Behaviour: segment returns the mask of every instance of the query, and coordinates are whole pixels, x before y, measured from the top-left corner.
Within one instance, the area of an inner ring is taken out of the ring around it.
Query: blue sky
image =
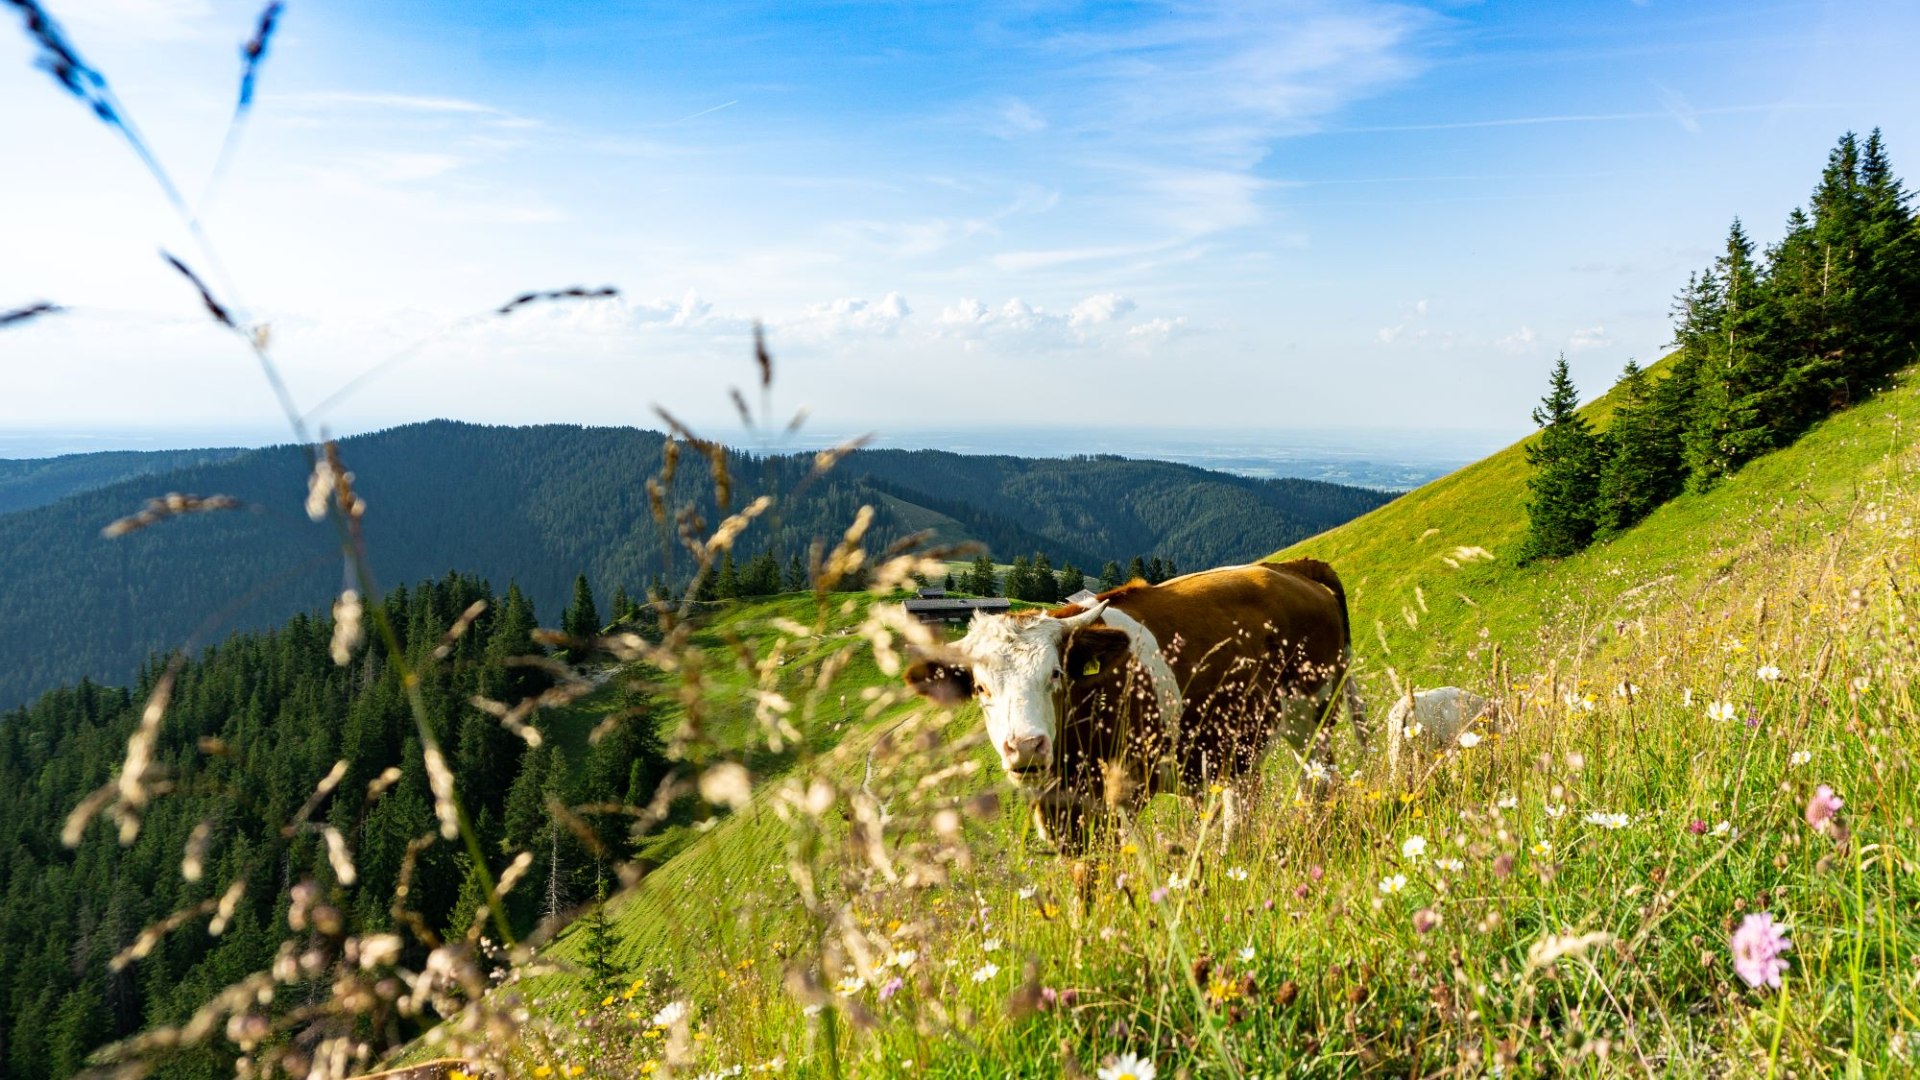
[[[1920,10],[1904,4],[1395,4],[1391,3],[949,4],[293,3],[263,71],[257,112],[203,213],[240,306],[267,325],[297,400],[311,406],[386,355],[427,342],[323,417],[342,432],[443,415],[493,422],[649,423],[654,402],[713,425],[730,415],[726,387],[749,380],[748,326],[765,319],[780,372],[777,407],[809,406],[823,429],[980,426],[1483,429],[1522,433],[1553,356],[1564,349],[1589,395],[1668,341],[1667,300],[1712,253],[1733,214],[1770,241],[1842,130],[1882,127],[1903,173],[1920,157],[1920,97],[1909,74]],[[47,298],[72,310],[0,336],[0,430],[189,429],[250,437],[275,425],[274,405],[243,347],[211,326],[153,253],[160,244],[205,261],[122,146],[31,65],[31,47],[12,25],[0,37],[0,308]],[[114,86],[191,198],[207,190],[237,78],[236,50],[258,8],[217,0],[55,0],[47,6]],[[475,318],[520,290],[579,284],[620,286],[623,298]]]

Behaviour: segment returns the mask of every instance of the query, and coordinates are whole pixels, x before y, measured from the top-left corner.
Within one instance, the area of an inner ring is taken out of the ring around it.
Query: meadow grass
[[[797,1075],[1088,1076],[1129,1053],[1169,1075],[1897,1075],[1912,1068],[1920,1022],[1920,888],[1913,631],[1918,458],[1900,435],[1920,400],[1908,385],[1835,418],[1715,491],[1674,501],[1638,529],[1564,564],[1516,568],[1506,558],[1515,504],[1493,461],[1474,485],[1443,487],[1294,549],[1330,556],[1353,583],[1357,616],[1383,624],[1368,658],[1375,683],[1395,663],[1416,681],[1467,684],[1503,698],[1506,729],[1424,760],[1416,777],[1388,778],[1382,756],[1343,748],[1344,783],[1325,805],[1294,798],[1294,765],[1272,761],[1266,807],[1224,853],[1207,827],[1217,800],[1159,798],[1124,839],[1080,861],[1059,857],[1030,837],[1018,799],[944,820],[899,813],[884,829],[892,847],[935,849],[941,873],[889,879],[839,812],[872,742],[918,707],[893,706],[796,771],[826,776],[834,799],[809,817],[791,791],[767,791],[613,906],[626,985],[588,993],[565,972],[518,988],[534,1011],[518,1060],[535,1069],[630,1075],[776,1066]],[[1750,915],[1766,912],[1792,939],[1781,987],[1749,986],[1735,968],[1730,935]],[[985,753],[937,786],[945,807],[980,806],[999,783]],[[926,720],[939,740],[961,740],[979,721],[972,709]],[[1807,807],[1824,784],[1845,800],[1837,820],[1810,824]],[[1480,545],[1496,558],[1448,567],[1438,555]],[[554,952],[577,962],[583,939],[576,927]],[[1448,492],[1482,514],[1449,521]],[[849,680],[887,681],[879,666],[844,671]],[[885,789],[897,801],[911,771]]]

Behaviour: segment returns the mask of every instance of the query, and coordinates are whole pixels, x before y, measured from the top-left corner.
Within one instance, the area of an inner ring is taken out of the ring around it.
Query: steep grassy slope
[[[1905,434],[1920,417],[1920,394],[1910,382],[1818,427],[1797,446],[1755,463],[1715,492],[1680,499],[1614,542],[1554,566],[1512,566],[1525,475],[1516,450],[1462,471],[1345,528],[1287,551],[1330,557],[1350,580],[1375,674],[1390,663],[1423,683],[1479,684],[1501,694],[1512,726],[1438,758],[1397,794],[1378,757],[1346,759],[1353,773],[1329,806],[1287,805],[1295,768],[1276,762],[1270,803],[1224,858],[1197,831],[1215,801],[1156,803],[1133,838],[1087,880],[1025,838],[1019,808],[973,820],[943,847],[928,819],[902,815],[888,827],[898,848],[946,851],[945,872],[908,886],[877,873],[831,810],[814,822],[771,794],[716,828],[614,909],[626,984],[596,1002],[572,974],[527,986],[536,1008],[520,1060],[629,1075],[677,1057],[695,1070],[781,1061],[805,1075],[1053,1076],[1127,1052],[1200,1075],[1504,1072],[1526,1075],[1890,1074],[1911,1066],[1920,1018],[1920,859],[1910,827],[1920,810],[1920,657],[1905,597],[1919,586],[1920,457]],[[1746,986],[1730,952],[1728,932],[1759,910],[1791,928],[1784,991]],[[845,784],[892,715],[857,725],[819,767]],[[1840,828],[1805,815],[1819,784],[1845,796]],[[940,788],[957,807],[992,779],[977,774]],[[687,1002],[686,1018],[656,1027],[648,1019],[667,1001]],[[1476,544],[1495,556],[1449,568],[1440,557]],[[1504,651],[1513,683],[1491,686],[1492,646]],[[586,942],[576,929],[555,952],[577,962]],[[970,731],[978,714],[962,709],[947,733]],[[802,904],[791,874],[810,882],[816,906]]]
[[[1509,655],[1572,666],[1613,640],[1621,621],[1697,601],[1701,589],[1734,576],[1759,543],[1813,545],[1842,523],[1864,485],[1886,480],[1919,410],[1911,384],[1826,421],[1795,446],[1761,459],[1716,491],[1678,496],[1635,528],[1569,559],[1522,567],[1515,557],[1527,529],[1525,440],[1340,527],[1281,550],[1275,557],[1313,556],[1331,561],[1346,579],[1359,646],[1375,679],[1389,665],[1424,686],[1463,678],[1462,661],[1498,641]],[[1585,407],[1586,417],[1602,428],[1613,410],[1608,396]]]

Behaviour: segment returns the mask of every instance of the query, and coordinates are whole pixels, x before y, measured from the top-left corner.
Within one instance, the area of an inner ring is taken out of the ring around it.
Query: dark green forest
[[[1714,264],[1693,275],[1674,302],[1676,354],[1659,374],[1629,363],[1616,389],[1617,403],[1609,428],[1598,432],[1577,412],[1578,396],[1562,356],[1534,419],[1543,430],[1526,452],[1533,468],[1525,558],[1562,557],[1634,525],[1661,504],[1686,491],[1706,491],[1758,456],[1791,444],[1820,420],[1886,387],[1897,372],[1913,362],[1920,342],[1920,222],[1877,129],[1863,141],[1850,131],[1834,147],[1806,208],[1792,210],[1780,241],[1760,252],[1737,217]]]
[[[126,683],[151,653],[208,644],[233,630],[263,629],[329,602],[343,584],[336,536],[300,512],[309,467],[300,447],[276,447],[221,462],[134,479],[0,517],[0,566],[7,567],[0,616],[0,708],[82,678]],[[874,550],[929,526],[942,541],[973,540],[1000,554],[1046,552],[1055,565],[1092,566],[1151,550],[1191,568],[1241,561],[1350,519],[1386,501],[1381,493],[1312,481],[1247,479],[1180,465],[1106,457],[1051,459],[961,456],[941,451],[858,451],[750,530],[737,551],[742,568],[765,552],[787,572],[818,541],[835,541],[864,503],[879,511],[867,545]],[[644,596],[658,581],[678,589],[693,573],[687,553],[655,523],[645,483],[661,469],[665,436],[641,430],[569,426],[493,427],[435,420],[341,441],[341,453],[369,507],[364,527],[374,568],[388,580],[420,580],[455,570],[515,584],[543,610],[559,610],[583,570],[598,596]],[[813,467],[812,455],[757,457],[729,455],[734,509],[762,491],[793,493]],[[111,540],[100,529],[167,491],[236,497],[241,509],[178,518]],[[707,460],[685,451],[668,502],[697,507],[708,529],[720,520]]]
[[[310,879],[326,902],[365,931],[395,927],[394,890],[410,841],[435,833],[435,817],[415,722],[388,652],[376,645],[341,667],[330,658],[330,621],[300,614],[277,630],[233,637],[180,666],[154,758],[173,793],[152,803],[136,842],[124,848],[111,822],[95,821],[71,851],[62,844],[63,825],[77,804],[119,772],[144,704],[165,668],[158,658],[144,666],[131,690],[84,682],[0,715],[0,839],[7,854],[0,866],[0,1073],[22,1079],[71,1075],[94,1046],[148,1026],[180,1023],[221,988],[270,964],[287,930],[291,886]],[[616,688],[628,718],[596,743],[552,726],[583,720],[537,712],[532,723],[549,737],[535,750],[467,701],[475,693],[506,701],[545,688],[547,675],[511,660],[534,653],[535,609],[516,588],[499,597],[477,577],[452,576],[393,592],[384,603],[410,667],[421,674],[430,723],[461,786],[462,799],[496,872],[511,851],[537,854],[529,880],[506,898],[515,934],[595,897],[595,861],[576,835],[551,821],[545,803],[645,802],[666,770],[652,700],[642,692]],[[425,850],[414,869],[407,907],[435,934],[464,933],[482,896],[462,846],[441,840]],[[248,887],[223,934],[210,936],[204,916],[167,935],[147,957],[114,973],[108,963],[147,927],[188,904],[221,897],[237,879]],[[319,830],[336,827],[352,853],[359,880],[345,886],[331,868]],[[305,827],[283,832],[337,761],[346,775]],[[491,604],[440,661],[432,656],[449,627],[477,599]],[[179,1076],[231,1075],[231,1062],[189,1055],[164,1073]],[[204,827],[204,871],[196,882],[183,879],[183,857]],[[602,824],[608,846],[631,853],[620,824]],[[399,779],[376,793],[368,788],[391,767]]]

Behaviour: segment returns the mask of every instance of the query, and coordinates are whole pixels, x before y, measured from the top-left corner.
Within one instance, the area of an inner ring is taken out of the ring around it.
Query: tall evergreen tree
[[[1130,560],[1127,571],[1127,581],[1148,580],[1148,567],[1146,562],[1141,556],[1137,555]]]
[[[728,600],[738,599],[742,595],[740,576],[735,563],[733,552],[729,550],[724,554],[715,578],[715,594],[717,599]]]
[[[1737,217],[1729,230],[1724,253],[1716,263],[1714,276],[1718,285],[1716,331],[1697,372],[1695,395],[1685,442],[1690,487],[1701,491],[1711,486],[1772,442],[1772,433],[1764,417],[1756,414],[1753,393],[1766,371],[1755,352],[1758,325],[1759,275],[1752,258],[1753,246]]]
[[[1564,354],[1559,357],[1551,375],[1549,391],[1532,415],[1541,430],[1537,438],[1526,446],[1526,458],[1534,471],[1527,483],[1532,496],[1528,501],[1529,530],[1521,551],[1523,562],[1544,557],[1562,557],[1578,552],[1590,542],[1598,526],[1598,503],[1601,447],[1587,421],[1577,413],[1578,398]]]
[[[789,557],[784,575],[783,582],[786,592],[799,592],[806,591],[809,587],[808,571],[805,563],[797,553]]]
[[[584,573],[577,576],[573,587],[572,600],[562,616],[562,629],[569,637],[579,641],[586,641],[597,637],[603,626],[589,582]]]
[[[1099,591],[1105,591],[1117,588],[1126,582],[1118,561],[1108,561],[1103,566],[1099,581]]]
[[[1620,398],[1608,430],[1609,451],[1603,464],[1598,488],[1600,533],[1610,533],[1630,528],[1677,491],[1681,463],[1677,439],[1670,437],[1654,407],[1652,380],[1630,359],[1615,392]]]
[[[1085,582],[1086,574],[1071,562],[1067,562],[1059,571],[1056,584],[1056,598],[1063,600],[1086,587]]]

